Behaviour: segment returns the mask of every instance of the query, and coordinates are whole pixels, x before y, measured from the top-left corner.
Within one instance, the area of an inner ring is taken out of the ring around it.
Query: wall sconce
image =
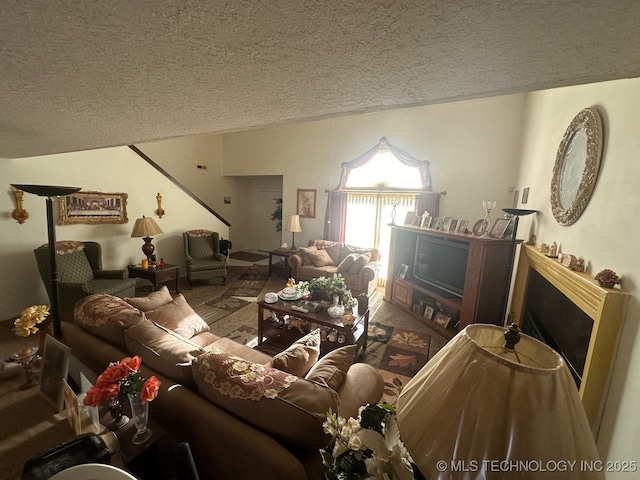
[[[16,204],[16,209],[12,213],[12,217],[17,220],[19,224],[23,224],[29,217],[29,215],[27,211],[23,209],[23,191],[17,189],[12,191],[15,198]]]
[[[165,212],[162,208],[162,197],[160,193],[159,192],[156,196],[158,207],[156,211],[156,213],[160,219],[165,213]]]

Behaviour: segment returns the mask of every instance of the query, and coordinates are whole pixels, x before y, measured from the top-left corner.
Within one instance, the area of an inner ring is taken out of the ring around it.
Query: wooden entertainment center
[[[390,255],[385,295],[385,299],[417,318],[436,333],[448,339],[468,325],[474,323],[486,323],[502,325],[505,316],[503,311],[505,301],[507,272],[509,267],[510,240],[479,237],[470,234],[452,233],[406,225],[394,225],[391,229]],[[464,262],[463,255],[468,255],[466,269],[461,274],[461,293],[426,282],[416,277],[414,270],[417,246],[420,238],[450,247],[452,262]],[[433,307],[435,311],[431,319],[424,317],[425,307]],[[406,270],[404,278],[400,278],[401,270]],[[438,308],[443,314],[436,319]]]

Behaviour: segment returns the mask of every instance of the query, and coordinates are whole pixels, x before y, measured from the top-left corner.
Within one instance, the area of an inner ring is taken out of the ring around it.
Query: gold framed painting
[[[316,189],[297,189],[297,214],[302,218],[315,218],[316,214]]]
[[[115,193],[85,192],[82,191],[59,198],[59,206],[58,225],[83,224],[123,224],[128,222],[126,207],[128,195],[125,193]]]

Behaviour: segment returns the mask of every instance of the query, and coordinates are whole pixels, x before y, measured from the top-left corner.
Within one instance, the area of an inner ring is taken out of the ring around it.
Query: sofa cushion
[[[95,294],[84,297],[76,303],[74,310],[74,319],[81,328],[94,335],[121,349],[126,351],[126,346],[124,338],[124,330],[142,321],[144,314],[121,298],[105,294]]]
[[[325,447],[330,439],[324,432],[322,425],[325,420],[328,409],[339,412],[338,397],[336,392],[320,384],[304,380],[271,367],[249,362],[214,348],[213,350],[197,357],[193,362],[192,369],[199,393],[215,404],[280,441],[294,446],[299,450],[313,451]]]
[[[332,245],[324,247],[327,252],[331,257],[334,265],[338,265],[340,263],[342,250],[343,250],[343,244],[341,243],[335,243]]]
[[[132,355],[139,355],[147,366],[170,379],[193,388],[194,386],[192,371],[190,367],[193,358],[205,352],[205,349],[173,332],[149,320],[144,320],[124,331],[124,336],[128,353]]]
[[[182,294],[178,294],[174,300],[160,307],[145,313],[146,317],[164,327],[177,333],[183,337],[189,339],[196,335],[209,330],[209,326],[204,321],[189,305]]]
[[[317,247],[313,246],[308,246],[310,247],[301,247],[300,250],[302,257],[303,260],[302,265],[314,265],[311,255],[318,251]]]
[[[319,250],[311,251],[306,252],[306,253],[313,264],[318,267],[333,265],[335,265],[334,261],[329,254],[324,248]]]
[[[354,254],[349,254],[339,263],[337,268],[337,272],[342,273],[350,272],[349,271],[350,269],[354,263],[358,255]]]
[[[271,356],[264,353],[256,349],[254,349],[225,337],[219,339],[215,342],[205,347],[208,350],[215,348],[253,363],[266,364],[271,360]]]
[[[363,254],[369,254],[371,258],[371,261],[379,261],[379,253],[378,249],[374,248],[364,248],[347,245],[345,244],[341,254],[343,258],[350,254],[354,254],[354,253],[358,255]]]
[[[161,289],[143,297],[126,297],[125,301],[135,307],[144,312],[152,310],[162,306],[172,301],[173,299],[166,285],[163,285]]]
[[[200,236],[188,235],[189,248],[189,252],[192,258],[196,259],[204,259],[213,258],[215,251],[214,253],[211,237],[210,235],[202,235]]]
[[[333,350],[319,360],[311,369],[306,376],[305,379],[323,384],[335,391],[337,391],[345,379],[348,371],[355,359],[356,345],[349,345]]]
[[[318,360],[320,352],[320,329],[318,328],[299,339],[282,352],[275,355],[268,365],[291,374],[302,377],[315,365]]]
[[[83,249],[64,254],[64,261],[58,261],[58,273],[60,283],[78,283],[82,284],[92,281],[94,278],[94,273]]]
[[[348,273],[352,274],[360,272],[363,267],[369,263],[371,258],[369,254],[359,254],[355,259],[355,260],[349,269]]]

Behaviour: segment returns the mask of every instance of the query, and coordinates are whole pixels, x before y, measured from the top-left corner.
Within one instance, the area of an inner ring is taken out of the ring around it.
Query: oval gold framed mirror
[[[598,111],[592,108],[585,108],[574,117],[567,129],[559,146],[552,174],[551,193],[551,203],[553,215],[560,225],[569,226],[576,222],[584,211],[594,190],[600,168],[603,140],[601,119]]]

